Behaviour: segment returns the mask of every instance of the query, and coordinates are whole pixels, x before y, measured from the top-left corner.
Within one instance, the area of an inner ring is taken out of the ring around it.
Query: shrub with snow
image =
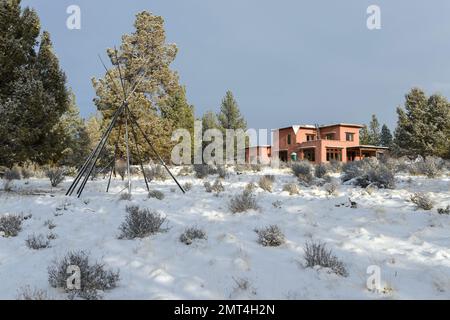
[[[83,251],[75,251],[73,252],[69,252],[60,260],[54,260],[52,264],[48,267],[49,284],[55,288],[62,288],[68,293],[70,299],[79,298],[89,300],[96,300],[101,299],[101,291],[109,290],[115,288],[119,280],[119,271],[115,272],[109,270],[105,270],[105,264],[98,262],[91,263],[89,254]],[[67,280],[70,275],[66,272],[70,271],[73,266],[79,267],[80,283],[80,289],[76,289],[68,288],[67,284]]]
[[[121,194],[120,193],[119,200],[122,201],[130,201],[132,199],[132,195],[130,193],[126,192]]]
[[[49,178],[52,187],[57,187],[60,183],[64,181],[65,177],[65,170],[61,168],[50,168],[45,171],[46,176]]]
[[[217,194],[222,192],[226,190],[225,189],[222,183],[218,178],[217,180],[215,180],[214,184],[211,185],[211,183],[207,181],[204,184],[205,190],[207,193],[211,193],[213,192],[217,193]]]
[[[439,214],[444,215],[450,215],[450,205],[446,205],[448,206],[445,208],[438,208],[437,211]]]
[[[44,222],[44,226],[51,230],[55,228],[56,226],[56,224],[52,221],[54,220],[49,219]]]
[[[226,179],[228,176],[229,175],[227,170],[225,166],[218,166],[217,169],[217,173],[221,179]]]
[[[183,185],[183,189],[186,191],[190,191],[192,189],[193,185],[191,182],[187,182]]]
[[[250,192],[246,190],[244,190],[244,192],[235,196],[230,200],[229,204],[229,208],[232,213],[238,213],[245,212],[249,210],[258,210],[259,208],[256,201],[255,197],[252,192]]]
[[[165,196],[163,192],[156,190],[150,190],[148,194],[148,197],[151,198],[155,198],[159,200],[163,200]],[[186,188],[185,190],[187,191]]]
[[[262,229],[258,229],[254,231],[258,234],[258,243],[264,246],[270,246],[274,247],[279,246],[285,243],[285,236],[281,230],[277,225],[272,225],[270,226]]]
[[[291,195],[296,195],[300,193],[300,190],[296,183],[288,183],[284,185],[282,190],[288,192],[290,196]]]
[[[416,205],[417,209],[430,210],[434,207],[434,204],[430,197],[427,194],[423,193],[415,193],[415,194],[411,196],[410,200]]]
[[[192,244],[194,240],[205,240],[207,239],[206,232],[196,227],[190,227],[192,228],[187,228],[180,236],[179,241],[187,245],[191,245]]]
[[[26,286],[21,288],[18,290],[17,300],[50,300],[47,291],[41,289],[31,288],[30,286]]]
[[[158,164],[159,165],[155,165],[149,168],[145,168],[145,173],[148,180],[149,181],[154,181],[152,180],[159,181],[164,181],[168,179],[168,175],[166,170],[163,166]]]
[[[329,172],[329,168],[327,164],[323,163],[322,163],[315,166],[315,176],[318,178],[324,178],[325,175]]]
[[[331,251],[326,248],[326,244],[318,242],[306,242],[304,249],[304,257],[306,261],[306,267],[312,268],[316,266],[320,266],[325,268],[329,268],[335,273],[341,276],[345,277],[349,276],[345,266]]]
[[[274,179],[272,179],[273,176],[266,175],[262,177],[261,177],[258,183],[259,187],[268,192],[272,192],[273,188],[273,183]]]
[[[36,235],[33,234],[33,235],[28,236],[28,237],[25,241],[28,248],[35,250],[39,250],[41,249],[48,248],[50,244],[50,242],[48,238],[42,234]]]
[[[324,185],[324,189],[327,193],[328,195],[332,195],[336,194],[338,186],[336,182],[333,181],[325,184]]]
[[[394,172],[387,167],[381,163],[375,158],[366,158],[362,160],[346,163],[343,167],[344,173],[342,179],[344,182],[348,181],[355,185],[365,188],[370,185],[376,186],[380,188],[387,188],[391,189],[395,187],[395,179]]]
[[[445,168],[446,164],[444,160],[438,157],[429,156],[425,158],[420,157],[410,164],[409,169],[410,174],[417,175],[425,175],[430,178],[434,178],[442,174]]]
[[[18,235],[22,228],[22,225],[23,217],[18,215],[5,215],[0,217],[0,236],[7,237],[14,237]]]
[[[20,180],[21,178],[21,173],[19,168],[15,166],[11,169],[6,169],[3,176],[3,179],[9,181],[16,180]]]
[[[192,166],[183,166],[180,170],[178,174],[178,176],[188,176],[193,173],[193,169]]]
[[[305,160],[306,161],[302,161],[296,162],[291,165],[291,169],[293,173],[300,181],[301,182],[306,185],[309,185],[313,179],[313,175],[312,172],[313,168],[310,162]]]
[[[202,179],[208,176],[209,175],[215,174],[219,171],[214,166],[207,164],[195,164],[193,168],[195,173],[195,176],[200,179]]]
[[[127,206],[126,210],[128,214],[125,220],[119,228],[121,232],[119,239],[126,239],[143,238],[155,234],[159,232],[163,232],[167,231],[167,228],[162,228],[163,224],[166,222],[166,218],[162,216],[158,213],[156,211],[152,211],[146,208],[144,209],[140,209],[139,206]]]

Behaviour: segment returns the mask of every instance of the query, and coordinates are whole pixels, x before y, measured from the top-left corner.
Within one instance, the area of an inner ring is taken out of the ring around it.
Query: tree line
[[[394,155],[415,157],[419,155],[424,156],[438,156],[444,158],[450,158],[450,104],[448,100],[440,94],[434,94],[427,96],[425,92],[419,88],[413,88],[405,96],[405,102],[403,107],[399,106],[397,109],[398,120],[393,136],[388,127],[384,124],[381,128],[376,115],[372,115],[371,123],[360,130],[360,143],[364,145],[372,145],[389,147]]]
[[[144,11],[136,15],[133,33],[123,35],[120,47],[106,50],[112,66],[101,78],[93,78],[92,82],[96,95],[93,101],[98,113],[86,120],[80,117],[75,95],[68,86],[66,77],[54,52],[50,33],[41,29],[39,17],[33,9],[21,7],[21,0],[0,0],[0,108],[0,166],[10,166],[31,162],[43,165],[79,166],[100,139],[101,133],[106,129],[113,113],[123,101],[122,86],[129,92],[134,90],[128,99],[130,108],[137,118],[140,126],[165,160],[169,160],[172,148],[178,142],[171,140],[173,130],[180,128],[187,129],[193,134],[194,128],[194,107],[187,100],[185,87],[180,83],[178,74],[169,67],[176,57],[179,48],[166,41],[163,18]],[[438,94],[427,97],[422,90],[414,88],[406,95],[405,106],[397,108],[398,122],[394,134],[373,115],[370,124],[361,130],[361,144],[389,146],[396,155],[436,155],[450,159],[450,126],[449,103],[446,98]],[[203,132],[209,129],[218,129],[223,132],[229,129],[247,129],[247,124],[231,91],[227,91],[217,112],[209,111],[202,116]],[[117,143],[119,158],[126,155],[123,130],[124,122],[123,117],[112,132],[104,153],[104,161],[110,161]],[[145,162],[154,157],[148,145],[141,139],[130,149],[132,161],[136,163],[139,154]]]

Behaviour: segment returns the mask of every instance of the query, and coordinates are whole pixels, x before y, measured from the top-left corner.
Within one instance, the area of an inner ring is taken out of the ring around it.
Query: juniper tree
[[[92,79],[93,85],[98,97],[94,100],[98,110],[102,113],[105,124],[109,123],[112,113],[120,106],[123,99],[119,72],[116,66],[120,65],[124,80],[124,86],[129,92],[135,83],[139,83],[134,92],[129,98],[129,107],[136,117],[139,124],[153,144],[156,150],[166,159],[170,158],[170,153],[174,144],[171,139],[173,129],[190,121],[191,113],[191,108],[185,101],[184,94],[180,86],[177,73],[170,69],[170,65],[174,60],[178,50],[176,45],[166,43],[163,18],[144,11],[136,15],[133,33],[124,35],[122,39],[122,43],[119,48],[106,50],[113,65],[109,72],[113,80],[107,75],[102,79]],[[142,155],[151,155],[150,147],[141,138],[138,145]],[[170,108],[182,108],[187,116],[177,120]],[[111,135],[110,144],[116,140],[121,121]],[[122,148],[120,152],[124,153],[124,143],[118,143]],[[133,156],[135,150],[131,149]]]
[[[68,110],[68,92],[66,88],[66,78],[59,66],[58,59],[54,53],[49,33],[44,31],[40,37],[40,21],[35,11],[29,8],[21,9],[20,0],[1,1],[0,8],[1,13],[0,26],[0,79],[0,116],[1,120],[0,131],[0,163],[10,166],[14,163],[30,160],[43,164],[54,158],[58,151],[59,145],[48,141],[55,141],[54,129],[63,113]]]

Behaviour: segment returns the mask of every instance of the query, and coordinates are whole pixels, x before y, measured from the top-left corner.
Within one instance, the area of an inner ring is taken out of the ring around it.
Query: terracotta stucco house
[[[366,157],[376,157],[388,150],[384,147],[365,145],[360,145],[359,138],[359,131],[364,126],[355,124],[339,123],[336,124],[316,126],[312,125],[296,125],[274,130],[273,137],[274,142],[272,146],[262,146],[250,147],[246,149],[246,162],[255,162],[256,159],[262,163],[266,163],[275,157],[282,161],[288,162],[294,159],[303,160],[308,160],[316,164],[328,162],[334,160],[344,162],[360,160]]]

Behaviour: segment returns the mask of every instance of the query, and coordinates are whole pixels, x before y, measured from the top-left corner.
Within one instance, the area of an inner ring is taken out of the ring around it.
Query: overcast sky
[[[140,11],[147,10],[164,17],[168,41],[178,44],[179,53],[172,67],[179,72],[182,84],[186,85],[189,102],[195,105],[197,117],[207,110],[217,111],[227,89],[233,91],[250,128],[274,128],[295,124],[344,122],[367,123],[371,114],[376,113],[382,123],[386,123],[393,129],[396,122],[395,107],[403,103],[404,95],[412,86],[420,86],[430,93],[438,91],[450,98],[450,0],[385,0],[381,1],[351,0],[334,1],[314,0],[307,1],[293,0],[132,0],[24,0],[22,4],[34,7],[40,16],[43,29],[50,31],[62,67],[67,75],[69,84],[75,92],[82,115],[86,117],[96,112],[92,101],[94,94],[90,80],[92,76],[103,76],[103,70],[96,55],[101,54],[106,59],[105,49],[120,44],[121,34],[131,33],[135,14]],[[81,30],[66,29],[66,7],[74,4],[81,8]],[[367,7],[376,3],[381,9],[381,30],[371,30],[366,27]]]

